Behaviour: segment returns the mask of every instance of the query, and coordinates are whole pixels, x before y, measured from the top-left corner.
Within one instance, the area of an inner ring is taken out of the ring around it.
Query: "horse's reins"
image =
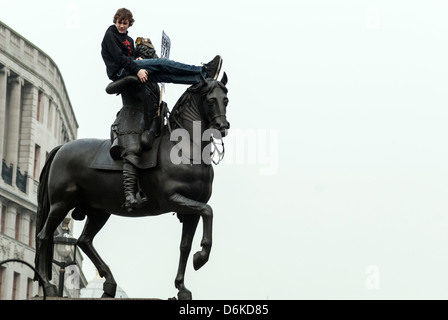
[[[211,148],[210,157],[211,161],[216,165],[218,165],[223,159],[225,155],[225,146],[222,137],[220,139],[220,143],[222,147],[222,151],[219,151],[217,144],[214,137],[210,136],[210,141],[213,146],[213,148]],[[172,131],[170,124],[170,120],[172,117],[172,119],[177,126],[182,129],[186,130],[178,120],[176,116],[172,116],[167,106],[167,116],[168,122],[167,120],[168,128],[171,135]],[[217,118],[223,116],[222,114],[217,115],[211,119],[209,118],[207,113],[205,112],[206,115],[209,120],[209,123],[211,123]],[[216,161],[214,160],[216,153],[218,156],[218,160]],[[190,141],[194,144],[193,140],[190,135]],[[200,112],[203,113],[202,109]]]

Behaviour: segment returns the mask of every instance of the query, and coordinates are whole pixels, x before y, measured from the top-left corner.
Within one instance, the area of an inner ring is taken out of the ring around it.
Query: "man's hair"
[[[125,8],[121,8],[120,10],[119,8],[114,16],[113,21],[114,25],[115,24],[122,21],[127,20],[129,21],[129,26],[132,26],[135,20],[133,18],[132,12],[129,10]]]

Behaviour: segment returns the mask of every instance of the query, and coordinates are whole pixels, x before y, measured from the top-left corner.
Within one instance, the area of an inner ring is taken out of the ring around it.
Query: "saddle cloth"
[[[123,167],[123,160],[114,160],[111,156],[109,152],[111,145],[110,139],[103,141],[98,148],[89,166],[89,167],[94,169],[122,171]],[[140,159],[140,163],[137,167],[140,169],[147,169],[155,167],[157,164],[157,156],[162,134],[154,142],[152,148],[148,150],[143,151]]]

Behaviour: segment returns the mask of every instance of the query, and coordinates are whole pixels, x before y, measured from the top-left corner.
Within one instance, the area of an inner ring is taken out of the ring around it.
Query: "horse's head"
[[[201,92],[202,100],[202,104],[201,109],[202,117],[207,123],[206,127],[218,130],[221,134],[222,138],[227,135],[227,131],[230,127],[230,123],[226,120],[226,110],[229,100],[227,96],[228,91],[226,87],[228,80],[227,76],[225,73],[220,81],[216,80],[202,80]]]
[[[184,94],[179,99],[174,107],[170,117],[170,122],[176,126],[182,128],[191,128],[192,124],[199,121],[203,130],[212,129],[220,132],[221,137],[226,136],[230,125],[226,118],[226,109],[228,102],[226,85],[228,80],[225,73],[220,81],[211,79],[204,79],[188,88]]]

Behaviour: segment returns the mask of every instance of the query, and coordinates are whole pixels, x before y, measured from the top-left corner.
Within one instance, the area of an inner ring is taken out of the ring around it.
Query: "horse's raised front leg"
[[[181,245],[181,259],[179,265],[178,275],[176,279],[176,286],[183,284],[183,275],[179,274],[185,272],[185,266],[191,247],[191,242],[200,216],[203,221],[203,234],[201,244],[202,250],[195,253],[193,260],[194,269],[197,270],[203,266],[208,260],[210,255],[212,243],[212,230],[213,210],[208,204],[192,200],[179,194],[174,194],[169,198],[170,202],[170,210],[180,213],[186,218],[187,223],[184,227]],[[188,215],[192,215],[196,218],[190,221]]]
[[[101,229],[110,217],[110,214],[104,211],[89,209],[83,209],[87,215],[87,220],[82,233],[77,242],[78,245],[94,264],[97,269],[100,276],[105,278],[105,281],[103,285],[103,292],[104,290],[103,298],[111,297],[115,297],[117,285],[115,280],[109,268],[98,254],[93,245],[93,240],[96,235]]]
[[[178,300],[191,300],[192,296],[191,292],[185,287],[184,280],[185,272],[188,259],[191,249],[192,243],[194,236],[200,217],[197,215],[183,215],[179,213],[181,216],[181,220],[183,225],[182,232],[182,237],[180,245],[180,256],[178,270],[177,275],[175,281],[175,287],[179,290],[178,295]]]
[[[203,235],[201,243],[202,249],[201,251],[195,253],[193,260],[193,265],[195,270],[199,269],[208,261],[211,249],[212,243],[212,230],[213,210],[208,204],[192,200],[183,196],[179,194],[175,194],[169,198],[172,204],[173,204],[172,211],[177,212],[182,212],[182,214],[194,214],[198,215],[202,218],[203,222]]]

